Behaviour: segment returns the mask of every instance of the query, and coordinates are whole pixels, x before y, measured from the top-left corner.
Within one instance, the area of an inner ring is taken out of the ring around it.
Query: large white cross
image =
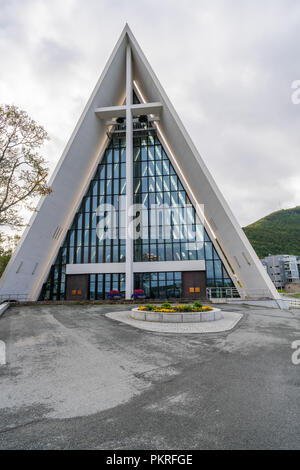
[[[159,115],[163,107],[160,102],[136,104],[132,104],[133,98],[132,59],[131,48],[129,43],[126,50],[126,104],[121,106],[116,106],[97,108],[95,110],[96,115],[101,119],[108,120],[113,118],[122,117],[126,118],[126,201],[127,223],[127,231],[128,229],[130,220],[129,213],[129,209],[133,203],[133,117],[144,115]],[[134,285],[133,280],[133,241],[127,232],[126,243],[126,299],[130,299],[133,292]]]

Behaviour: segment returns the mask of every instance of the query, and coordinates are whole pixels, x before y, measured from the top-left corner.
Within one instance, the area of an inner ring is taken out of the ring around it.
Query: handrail
[[[291,298],[287,299],[289,300],[290,309],[292,307],[296,308],[300,308],[300,299]]]
[[[238,291],[235,287],[207,287],[206,292],[207,292],[207,296],[209,299],[218,298],[240,298],[240,295]]]

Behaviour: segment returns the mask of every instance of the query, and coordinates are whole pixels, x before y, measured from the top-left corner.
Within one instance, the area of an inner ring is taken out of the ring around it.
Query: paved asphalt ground
[[[166,334],[143,331],[105,317],[104,313],[114,310],[124,310],[124,306],[60,306],[12,307],[0,318],[0,339],[6,341],[8,365],[0,367],[0,449],[300,449],[300,366],[291,364],[292,342],[300,339],[300,311],[284,311],[243,306],[222,306],[222,310],[241,311],[245,316],[233,331],[219,334]]]

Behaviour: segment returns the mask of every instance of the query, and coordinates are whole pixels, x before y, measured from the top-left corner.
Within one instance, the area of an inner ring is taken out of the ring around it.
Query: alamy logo
[[[297,340],[293,342],[291,346],[293,350],[294,349],[295,349],[294,353],[292,355],[291,359],[293,364],[295,365],[299,365],[300,363],[300,340]]]
[[[172,236],[176,239],[194,239],[195,233],[195,229],[194,210],[191,204],[178,205],[156,204],[152,204],[149,208],[142,204],[132,204],[128,209],[129,224],[126,229],[126,196],[120,196],[118,211],[113,205],[105,203],[98,206],[96,213],[100,219],[96,227],[96,231],[98,239],[123,239],[130,238],[134,240],[150,238],[154,240],[161,239],[168,239]],[[202,205],[198,205],[198,211],[196,211],[196,225],[204,222],[203,219],[204,210]],[[191,226],[194,229],[190,230]]]

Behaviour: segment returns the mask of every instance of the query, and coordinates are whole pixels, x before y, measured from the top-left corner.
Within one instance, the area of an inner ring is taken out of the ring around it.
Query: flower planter
[[[223,318],[223,316],[220,309],[214,308],[210,311],[196,312],[176,312],[172,313],[160,312],[153,312],[145,310],[140,310],[137,308],[132,308],[130,316],[134,319],[144,321],[156,322],[171,323],[197,323],[202,322],[215,321],[219,320]]]
[[[107,295],[107,299],[112,300],[119,300],[123,298],[123,296],[121,292],[109,292]]]

